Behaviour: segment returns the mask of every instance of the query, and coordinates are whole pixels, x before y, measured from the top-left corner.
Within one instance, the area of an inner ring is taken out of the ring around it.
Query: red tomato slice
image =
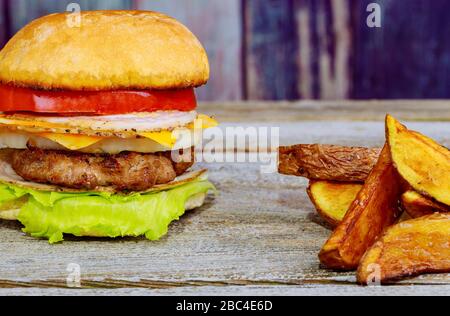
[[[51,91],[37,90],[26,88],[20,88],[7,85],[0,85],[0,112],[32,112],[65,115],[74,115],[78,114],[95,115],[110,115],[140,112],[171,111],[169,110],[186,111],[191,111],[196,109],[196,97],[193,89],[160,91],[148,90],[124,90],[91,92],[79,91]]]

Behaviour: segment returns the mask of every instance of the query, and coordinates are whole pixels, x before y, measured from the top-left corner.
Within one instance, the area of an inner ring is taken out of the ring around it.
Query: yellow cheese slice
[[[68,149],[73,150],[79,150],[90,146],[100,141],[105,138],[99,137],[95,137],[82,135],[68,134],[46,133],[39,133],[38,136],[46,138],[55,142],[63,146]]]
[[[50,128],[48,129],[57,128],[66,128],[66,126],[59,124],[52,123],[40,121],[24,120],[9,119],[4,117],[0,115],[0,124],[6,125],[17,126],[31,127]]]
[[[154,132],[139,133],[140,136],[150,139],[164,146],[169,148],[173,148],[175,145],[177,140],[174,136],[172,131],[166,131],[168,130],[164,131]]]
[[[194,122],[188,125],[187,127],[190,129],[199,128],[204,129],[216,127],[218,126],[218,122],[214,119],[208,116],[203,114],[199,114]]]
[[[151,139],[160,144],[166,147],[170,148],[174,147],[177,141],[177,137],[174,137],[174,133],[170,131],[161,131],[159,132],[155,132],[139,133],[139,135],[146,138]],[[195,121],[186,127],[191,130],[198,128],[205,129],[218,126],[218,122],[212,118],[206,115],[200,114]]]

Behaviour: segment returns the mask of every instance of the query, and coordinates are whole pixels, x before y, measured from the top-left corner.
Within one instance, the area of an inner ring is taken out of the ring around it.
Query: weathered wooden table
[[[262,174],[258,163],[208,163],[211,178],[221,193],[215,198],[210,198],[205,206],[188,214],[171,226],[169,234],[158,242],[130,238],[114,240],[68,238],[66,242],[55,245],[23,235],[17,223],[0,222],[0,295],[35,294],[81,294],[222,295],[370,295],[393,294],[436,295],[450,293],[450,274],[429,275],[402,281],[398,285],[366,288],[355,285],[355,273],[338,273],[320,268],[317,254],[330,232],[316,214],[305,193],[307,180],[275,174]],[[398,101],[394,102],[324,102],[217,104],[202,105],[200,110],[217,116],[224,129],[228,126],[280,126],[280,143],[286,145],[297,143],[330,143],[346,145],[381,146],[384,140],[383,119],[387,111],[407,123],[410,128],[419,130],[450,147],[450,101]],[[81,271],[81,289],[66,288],[67,268],[72,263],[79,264]],[[226,148],[231,151],[243,148]]]

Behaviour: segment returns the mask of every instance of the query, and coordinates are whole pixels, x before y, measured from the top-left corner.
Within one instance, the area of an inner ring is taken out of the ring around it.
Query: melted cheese
[[[153,140],[160,144],[169,148],[173,148],[178,139],[179,138],[174,135],[178,134],[170,131],[162,131],[158,132],[139,133],[140,136]],[[197,128],[200,129],[205,129],[214,127],[218,126],[218,122],[212,118],[206,115],[200,114],[194,122],[189,124],[187,127],[189,130],[193,130]]]
[[[81,135],[68,134],[46,133],[39,133],[38,136],[46,138],[59,144],[70,150],[77,150],[88,147],[102,140],[102,137],[96,137]]]
[[[63,125],[52,123],[38,121],[26,120],[22,120],[10,119],[6,117],[2,116],[0,116],[0,124],[4,125],[13,126],[35,127],[52,129],[57,128],[65,128],[65,126]]]
[[[35,135],[45,138],[57,143],[70,150],[79,150],[93,145],[105,139],[104,137],[90,136],[79,134],[66,134],[45,132],[47,133],[36,133]],[[154,141],[169,149],[174,147],[178,139],[173,131],[165,130],[155,132],[147,132],[137,133],[137,135]],[[218,126],[217,121],[210,117],[202,114],[200,114],[195,121],[187,126],[188,130],[201,129],[205,129]],[[56,124],[44,122],[10,120],[0,117],[0,124],[18,126],[33,126],[47,128],[55,128]],[[59,125],[58,128],[64,128],[64,126]]]
[[[216,127],[218,126],[218,122],[214,119],[213,118],[203,114],[199,114],[194,122],[189,124],[187,127],[190,129],[201,128],[199,129],[204,129]]]
[[[140,133],[139,135],[146,138],[150,139],[164,146],[169,148],[173,148],[178,138],[174,137],[174,133],[170,131],[159,131],[161,132],[156,132]]]

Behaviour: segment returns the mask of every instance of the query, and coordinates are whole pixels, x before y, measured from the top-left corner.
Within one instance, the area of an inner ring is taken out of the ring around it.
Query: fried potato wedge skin
[[[347,183],[327,181],[323,181],[311,180],[307,192],[311,200],[319,214],[325,221],[333,227],[335,227],[341,222],[352,203],[363,186],[362,184],[356,183]]]
[[[399,173],[416,191],[422,194],[433,198],[437,201],[450,206],[450,151],[433,140],[417,132],[410,131],[391,116],[387,114],[386,121],[386,136],[391,152],[393,162]]]
[[[374,278],[379,278],[380,283],[388,283],[402,278],[415,276],[426,273],[441,273],[450,272],[450,214],[438,213],[427,216],[402,222],[389,228],[385,233],[367,252],[361,261],[357,274],[357,279],[360,284],[367,284],[375,281]],[[374,274],[374,266],[378,271]]]
[[[404,193],[401,198],[402,207],[409,216],[413,218],[417,218],[428,215],[438,212],[443,213],[450,213],[450,207],[441,203],[439,203],[428,198],[423,196],[415,191],[410,190]]]
[[[319,258],[322,264],[327,267],[338,270],[356,270],[360,260],[366,251],[375,241],[385,228],[393,224],[401,214],[398,202],[401,194],[400,178],[392,163],[391,156],[387,144],[383,150],[377,163],[371,172],[360,192],[352,203],[343,220],[334,231],[319,253]]]
[[[364,182],[378,158],[380,153],[380,148],[346,147],[341,146],[313,144],[311,145],[298,145],[279,148],[279,173],[287,175],[291,175],[305,177],[309,179],[348,182]]]

